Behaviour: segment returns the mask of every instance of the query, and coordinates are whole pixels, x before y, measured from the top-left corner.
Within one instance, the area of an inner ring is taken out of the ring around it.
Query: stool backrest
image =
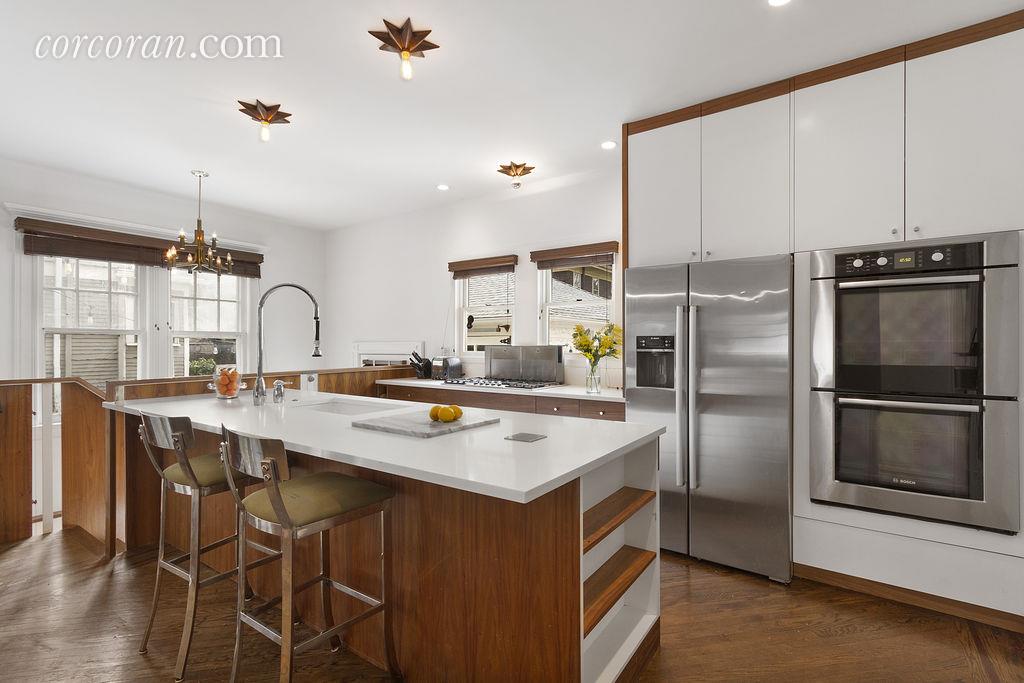
[[[165,478],[162,458],[158,458],[153,449],[164,449],[173,451],[178,463],[193,487],[199,488],[199,484],[188,460],[187,451],[195,445],[195,435],[190,419],[186,417],[170,417],[140,412],[141,424],[139,428],[139,435],[150,461],[161,478]]]
[[[279,483],[290,478],[290,473],[286,450],[282,441],[274,439],[266,439],[243,434],[228,429],[222,424],[222,439],[221,448],[222,462],[228,477],[229,487],[239,508],[244,510],[243,497],[236,488],[228,468],[232,468],[250,476],[263,480],[272,505],[282,526],[291,529],[292,524],[282,501],[279,489]]]

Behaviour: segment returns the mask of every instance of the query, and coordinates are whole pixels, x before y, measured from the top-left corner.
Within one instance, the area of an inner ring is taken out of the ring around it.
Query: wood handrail
[[[94,394],[101,399],[105,399],[105,393],[98,387],[82,377],[76,376],[70,376],[68,377],[34,378],[0,380],[0,386],[13,386],[57,383],[64,384],[77,384]]]

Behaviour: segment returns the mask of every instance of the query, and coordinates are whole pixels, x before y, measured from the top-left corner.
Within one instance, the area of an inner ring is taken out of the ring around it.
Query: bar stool
[[[161,478],[160,507],[160,526],[156,575],[151,612],[139,651],[145,653],[155,618],[160,592],[162,570],[186,580],[188,585],[185,619],[175,669],[175,681],[181,681],[184,675],[192,638],[199,590],[230,577],[236,572],[237,567],[204,579],[199,578],[200,558],[202,554],[238,539],[238,528],[235,534],[200,547],[201,501],[205,497],[229,491],[228,478],[216,452],[189,458],[187,454],[195,445],[195,435],[188,417],[167,417],[142,413],[139,435],[149,459]],[[190,536],[189,551],[172,559],[165,558],[165,531],[168,491],[191,496]],[[173,450],[177,462],[165,468],[153,448]],[[237,471],[232,473],[232,486],[242,487],[260,482]],[[187,572],[178,565],[187,560],[189,566]],[[247,583],[242,592],[250,593]],[[263,563],[276,558],[264,558]]]
[[[248,625],[281,647],[280,681],[291,681],[294,655],[327,641],[335,652],[341,645],[339,634],[350,626],[383,611],[385,648],[389,674],[401,678],[394,645],[390,599],[392,592],[390,504],[394,491],[376,483],[335,472],[322,472],[291,478],[284,442],[239,434],[223,427],[222,461],[225,472],[234,469],[251,476],[260,476],[266,487],[243,498],[237,487],[229,482],[239,513],[239,573],[235,644],[230,681],[236,680],[239,666],[242,624]],[[374,598],[330,578],[330,529],[373,514],[381,514],[382,542],[380,599]],[[245,538],[247,525],[281,538],[282,588],[280,597],[249,611],[245,611],[246,547],[254,544]],[[298,643],[294,642],[294,599],[301,592],[319,584],[324,628],[320,633]],[[294,555],[296,541],[319,534],[320,574],[296,586],[294,579]],[[330,592],[332,588],[369,605],[368,609],[338,625],[333,624]],[[279,603],[281,607],[281,632],[256,618],[258,614]]]

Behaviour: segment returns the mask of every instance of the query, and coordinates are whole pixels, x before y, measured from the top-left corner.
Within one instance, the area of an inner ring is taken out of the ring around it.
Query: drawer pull
[[[604,416],[605,415],[605,411],[603,410],[598,411],[598,413],[600,416]]]
[[[553,411],[556,412],[560,411],[559,410],[559,407],[555,406],[557,407],[553,407]]]

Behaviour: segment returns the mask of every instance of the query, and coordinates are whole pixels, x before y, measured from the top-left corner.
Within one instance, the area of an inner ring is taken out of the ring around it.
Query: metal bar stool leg
[[[180,681],[183,677],[189,653],[194,626],[199,587],[201,508],[201,496],[199,490],[193,490],[191,497],[191,517],[190,540],[189,573],[189,584],[185,618],[180,646],[175,671],[175,680]]]
[[[239,510],[237,516],[237,547],[238,569],[235,640],[230,678],[230,683],[234,683],[237,677],[239,665],[241,648],[242,624],[241,616],[243,612],[246,599],[250,591],[246,575],[246,560],[247,550],[245,520],[243,511]]]
[[[330,569],[330,542],[329,538],[330,528],[320,532],[320,549],[321,571],[325,579],[320,585],[320,590],[324,624],[324,631],[328,630],[334,626],[334,622],[332,610],[332,588],[327,579],[331,576]],[[329,641],[332,652],[337,652],[341,647],[341,641],[339,636],[334,636]]]
[[[400,679],[402,675],[398,662],[394,639],[393,601],[394,597],[393,570],[393,549],[390,504],[390,500],[385,506],[381,513],[382,545],[382,573],[381,600],[384,604],[383,612],[385,647],[389,674]]]
[[[290,683],[293,669],[294,647],[294,624],[295,618],[293,568],[294,541],[289,532],[281,536],[282,563],[281,568],[282,586],[281,619],[282,624],[281,633],[280,681]]]
[[[163,571],[161,564],[165,558],[165,525],[167,488],[161,483],[159,528],[159,537],[156,567],[156,573],[151,612],[143,638],[138,653],[146,653],[149,639],[152,629],[158,604],[161,585],[161,575]]]

